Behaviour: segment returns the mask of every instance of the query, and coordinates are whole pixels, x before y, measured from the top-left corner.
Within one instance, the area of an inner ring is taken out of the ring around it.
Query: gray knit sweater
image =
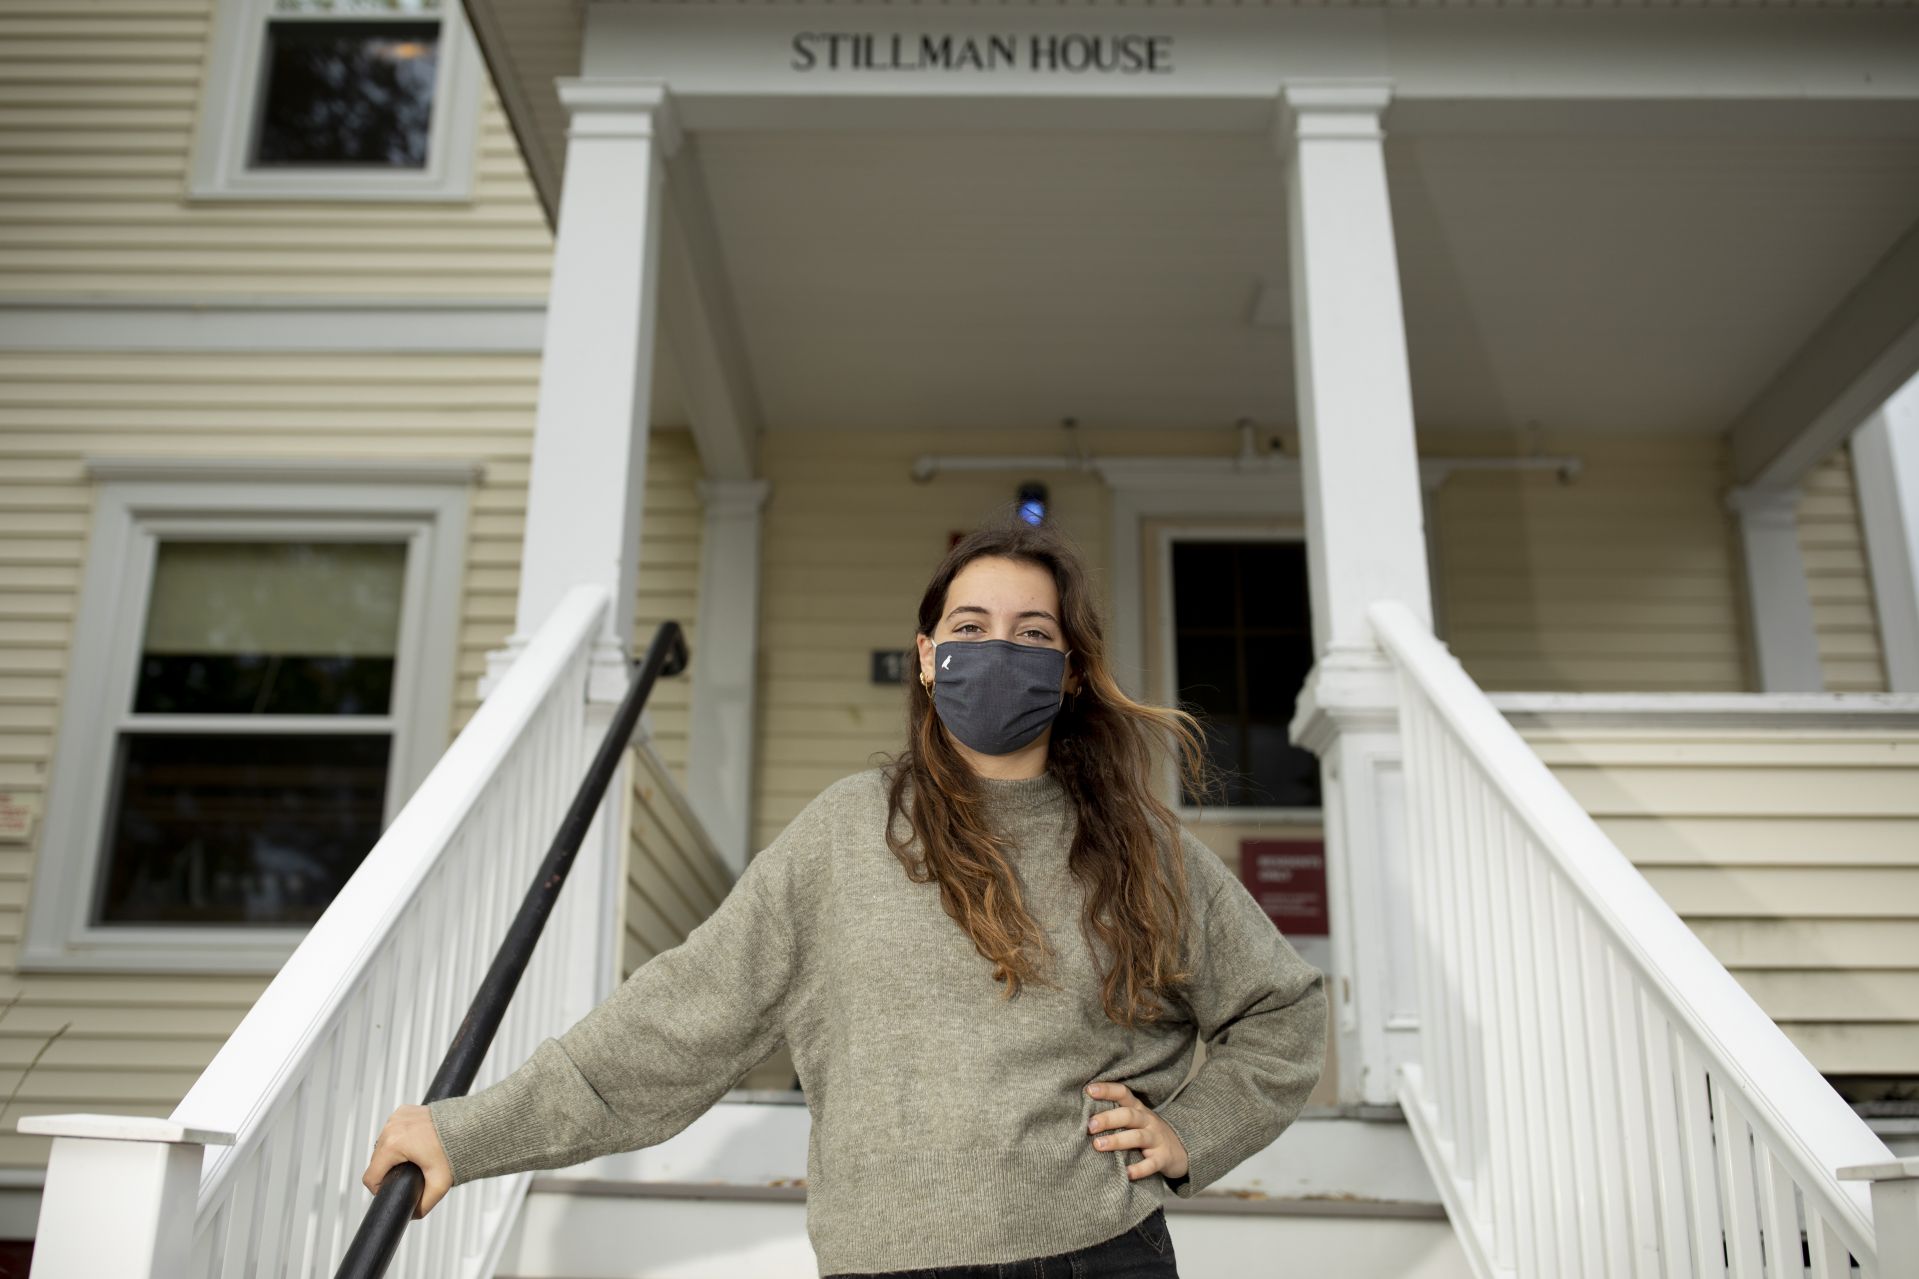
[[[608,998],[558,1037],[545,1039],[520,1069],[483,1091],[428,1106],[457,1184],[659,1144],[685,1128],[784,1040],[789,1044],[811,1114],[807,1169],[807,1228],[822,1274],[992,1263],[1069,1251],[1118,1235],[1175,1194],[1188,1198],[1273,1141],[1294,1120],[1323,1070],[1328,1015],[1323,973],[1301,958],[1215,853],[1182,830],[1191,888],[1189,950],[1197,975],[1178,1018],[1129,1031],[1109,1021],[1100,1006],[1098,970],[1077,922],[1082,892],[1066,866],[1076,817],[1052,771],[1024,780],[983,779],[996,827],[1014,841],[1025,901],[1056,950],[1060,990],[1029,982],[1009,1001],[970,940],[940,906],[937,883],[913,884],[885,843],[886,797],[878,767],[833,782],[754,858],[718,909],[680,944],[639,966]],[[1084,1093],[1092,1081],[1123,1081],[1179,1133],[1191,1161],[1185,1181],[1125,1175],[1138,1150],[1095,1150],[1086,1123],[1116,1103]],[[1198,1072],[1175,1096],[1193,1061],[1195,1028],[1209,1046]]]

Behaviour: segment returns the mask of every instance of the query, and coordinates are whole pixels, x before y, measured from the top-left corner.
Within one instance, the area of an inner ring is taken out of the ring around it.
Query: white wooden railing
[[[1377,637],[1398,671],[1420,1019],[1419,1061],[1400,1066],[1397,1094],[1476,1273],[1548,1278],[1701,1276],[1896,1279],[1919,1275],[1919,1213],[1910,1164],[1902,1166],[1559,783],[1427,628],[1400,604],[1376,603],[1369,614]]]
[[[587,665],[609,601],[600,588],[580,587],[568,594],[403,808],[167,1121],[123,1116],[59,1115],[23,1118],[18,1130],[55,1136],[36,1239],[34,1273],[41,1279],[330,1275],[373,1198],[360,1182],[381,1125],[396,1106],[423,1097],[584,773]],[[592,1002],[577,989],[592,978],[565,966],[565,937],[598,925],[592,892],[562,894],[506,1015],[476,1089],[518,1063]],[[392,1273],[415,1276],[488,1275],[529,1179],[525,1175],[476,1182],[412,1225]]]

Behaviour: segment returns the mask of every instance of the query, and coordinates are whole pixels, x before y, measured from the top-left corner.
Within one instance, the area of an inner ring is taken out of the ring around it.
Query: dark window
[[[400,542],[195,540],[162,538],[156,549],[131,704],[115,739],[94,923],[112,925],[290,925],[316,921],[383,830],[393,726],[391,713],[408,547]]]
[[[296,165],[345,165],[411,169],[426,168],[441,28],[438,21],[327,21],[303,19],[268,21],[262,53],[260,107],[249,163],[257,167]]]
[[[1319,807],[1322,799],[1317,757],[1286,740],[1298,693],[1314,661],[1304,544],[1295,542],[1176,541],[1171,549],[1177,700],[1202,718],[1214,761],[1224,776],[1228,807]],[[1182,802],[1195,805],[1200,798],[1183,792]]]

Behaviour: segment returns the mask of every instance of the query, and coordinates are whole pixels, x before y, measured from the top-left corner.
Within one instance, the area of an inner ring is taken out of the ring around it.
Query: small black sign
[[[873,650],[871,656],[871,681],[875,684],[898,684],[904,680],[908,650]]]

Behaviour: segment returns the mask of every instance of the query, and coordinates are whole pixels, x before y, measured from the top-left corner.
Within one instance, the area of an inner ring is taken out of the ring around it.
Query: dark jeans
[[[1176,1259],[1163,1208],[1158,1208],[1129,1229],[1104,1241],[1072,1251],[1016,1261],[941,1267],[860,1275],[838,1274],[824,1279],[1178,1279]]]

